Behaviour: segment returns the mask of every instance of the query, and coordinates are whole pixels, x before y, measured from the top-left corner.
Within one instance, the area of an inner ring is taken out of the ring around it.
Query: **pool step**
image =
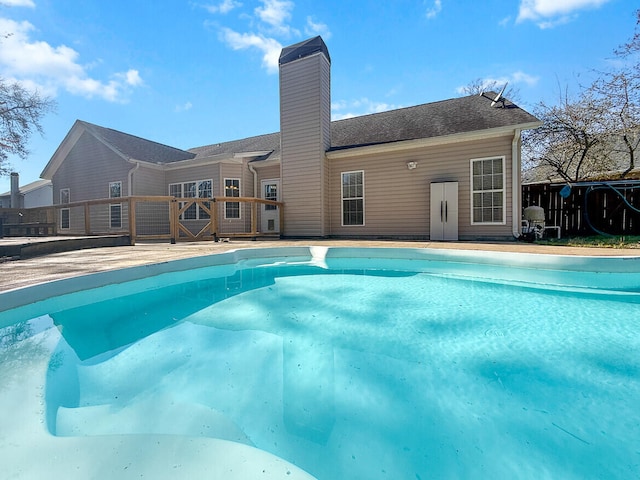
[[[254,445],[238,425],[222,413],[204,405],[177,401],[166,397],[150,397],[141,400],[119,404],[106,404],[73,408],[59,407],[56,419],[56,436],[83,436],[129,434],[168,434],[215,438],[237,442],[252,446]]]

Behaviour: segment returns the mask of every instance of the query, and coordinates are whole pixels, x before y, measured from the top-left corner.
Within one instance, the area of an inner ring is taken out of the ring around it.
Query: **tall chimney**
[[[327,169],[325,153],[331,145],[330,57],[325,42],[318,36],[284,48],[279,59],[280,79],[281,188],[281,197],[286,206],[283,211],[285,218],[283,234],[293,236],[326,236],[329,232],[328,218]]]
[[[21,208],[20,202],[19,181],[19,174],[16,172],[12,172],[10,175],[10,208]]]

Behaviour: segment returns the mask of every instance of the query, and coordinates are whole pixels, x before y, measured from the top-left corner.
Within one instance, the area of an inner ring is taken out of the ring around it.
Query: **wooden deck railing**
[[[254,237],[279,235],[283,230],[283,203],[250,197],[177,198],[169,196],[133,196],[116,198],[91,200],[26,209],[0,209],[0,223],[5,225],[2,231],[8,236],[26,236],[37,226],[41,226],[42,235],[129,235],[132,246],[137,240],[158,239],[174,243],[178,241],[217,240],[222,237]],[[277,208],[278,228],[267,233],[259,228],[261,215],[265,214],[258,206],[271,205]],[[227,204],[232,204],[233,208],[227,210]]]

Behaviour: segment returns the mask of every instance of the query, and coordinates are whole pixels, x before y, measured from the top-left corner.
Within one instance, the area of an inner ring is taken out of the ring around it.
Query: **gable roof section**
[[[194,158],[195,154],[182,150],[108,128],[103,127],[79,120],[77,120],[54,153],[52,157],[43,170],[40,176],[45,179],[51,179],[63,161],[75,145],[83,133],[87,132],[121,157],[128,161],[141,161],[161,164]]]
[[[412,140],[433,138],[505,127],[520,127],[531,128],[538,125],[539,119],[506,100],[505,106],[490,106],[495,94],[489,93],[485,95],[475,95],[457,98],[337,121],[332,122],[332,150],[340,150],[350,148]]]
[[[196,154],[173,147],[172,147],[132,135],[108,128],[103,127],[82,121],[77,121],[81,124],[91,133],[108,146],[117,151],[121,156],[127,160],[137,160],[152,163],[168,163],[190,159],[194,158]]]

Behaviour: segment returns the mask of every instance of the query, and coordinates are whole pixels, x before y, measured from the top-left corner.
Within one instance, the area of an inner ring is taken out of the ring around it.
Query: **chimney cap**
[[[323,53],[330,62],[331,61],[328,49],[321,36],[317,36],[284,48],[282,50],[279,59],[279,64],[280,66],[298,59],[312,55],[319,52]]]

